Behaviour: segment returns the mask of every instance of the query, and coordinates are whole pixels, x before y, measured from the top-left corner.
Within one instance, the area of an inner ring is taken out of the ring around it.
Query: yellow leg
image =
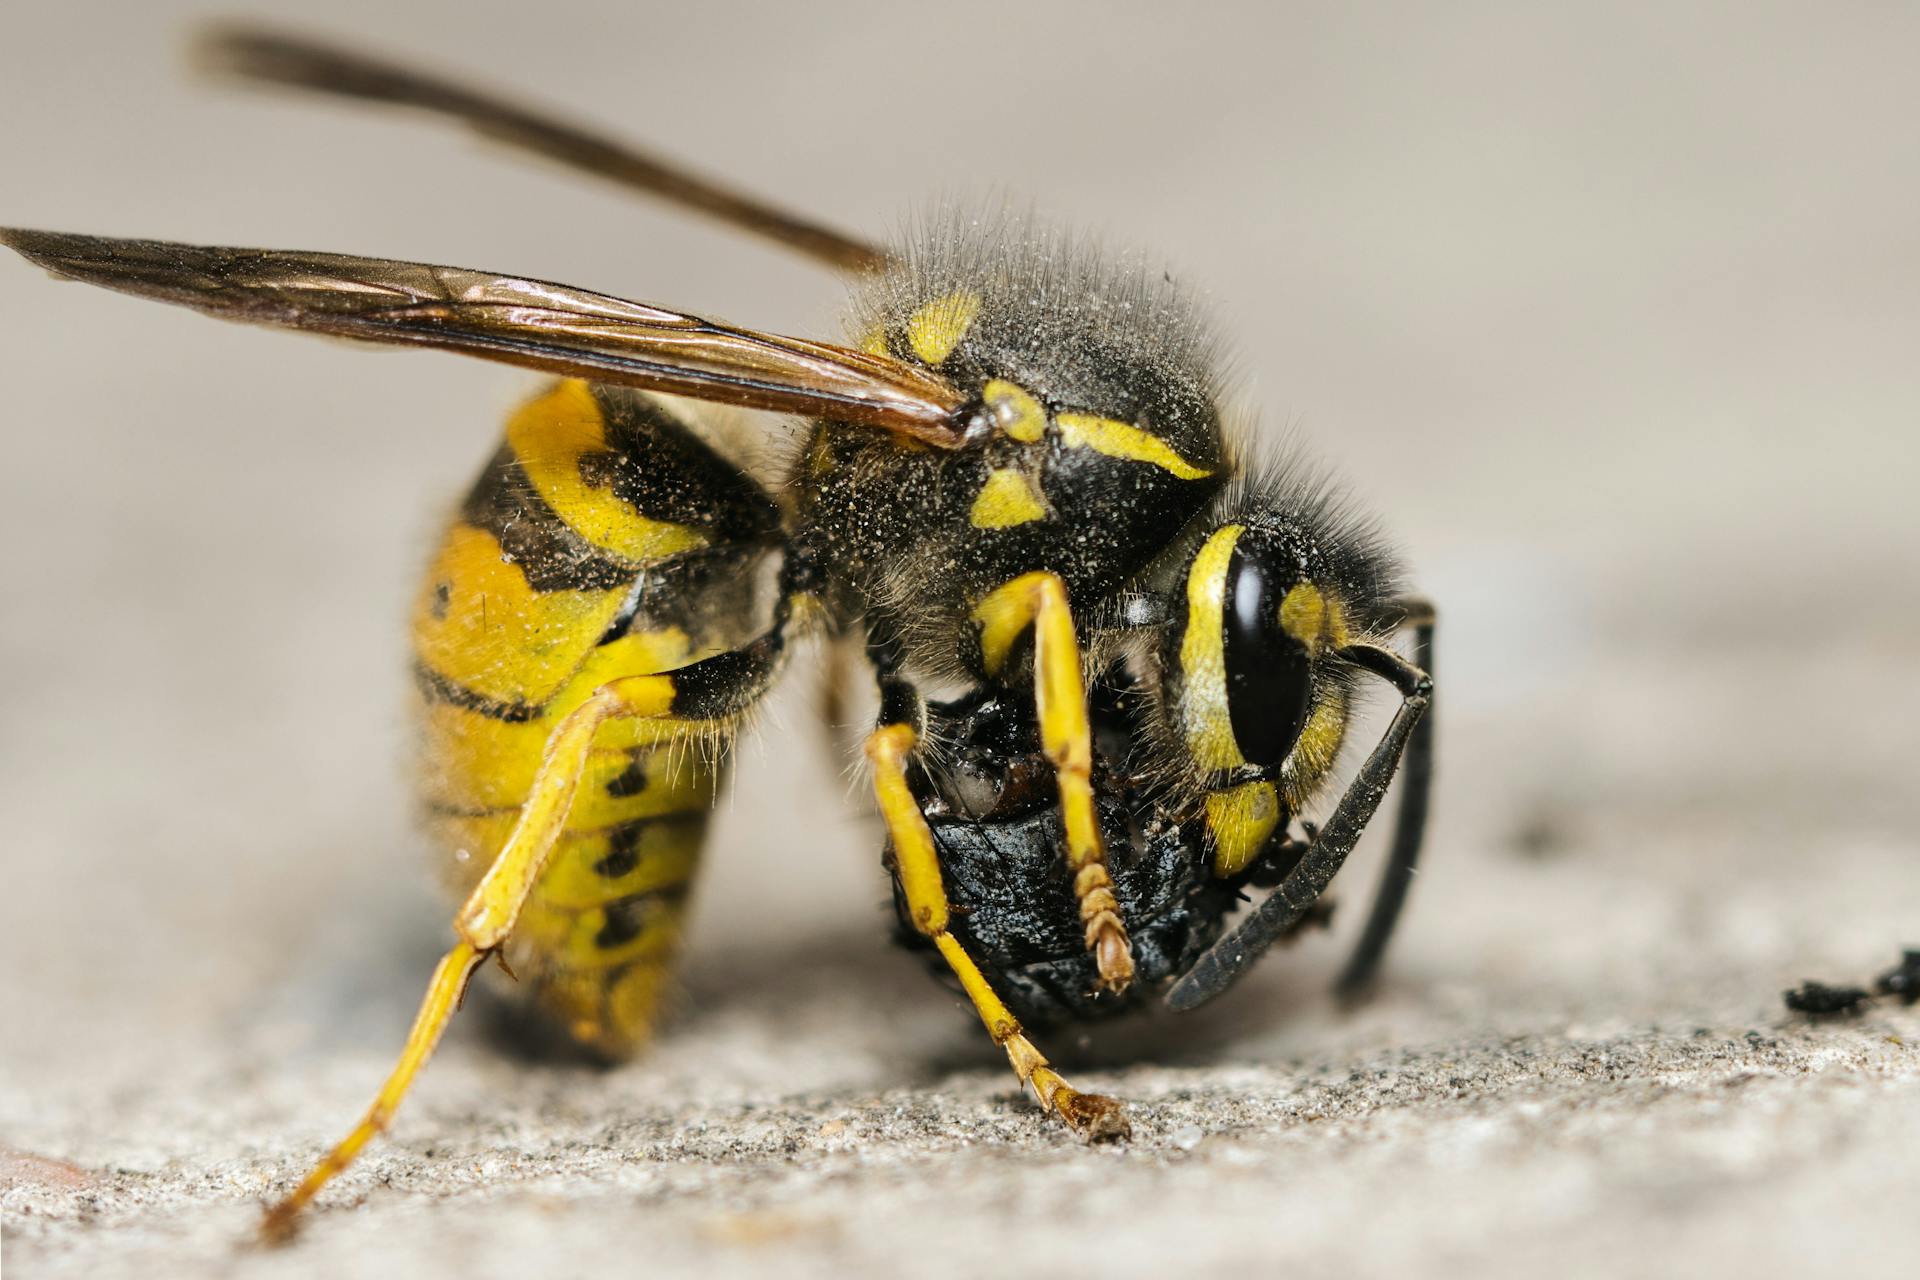
[[[610,718],[668,716],[673,705],[675,684],[671,674],[624,677],[602,686],[559,724],[548,739],[541,764],[514,829],[454,922],[462,940],[440,961],[397,1064],[361,1121],[307,1176],[291,1194],[268,1210],[262,1230],[271,1239],[289,1236],[298,1213],[388,1125],[416,1076],[430,1057],[457,1008],[471,974],[507,940],[565,826],[595,732]]]
[[[1030,624],[1034,631],[1035,693],[1043,750],[1055,769],[1071,871],[1088,949],[1094,953],[1103,986],[1117,994],[1128,986],[1134,973],[1130,942],[1113,890],[1100,835],[1091,782],[1092,753],[1090,721],[1072,615],[1064,582],[1055,573],[1033,572],[1011,580],[985,597],[975,610],[985,662],[991,673],[1003,667],[1014,643]]]
[[[456,917],[455,926],[465,940],[482,952],[497,949],[507,938],[534,887],[565,824],[596,732],[611,718],[654,718],[669,714],[674,698],[674,678],[669,675],[638,675],[615,680],[601,687],[557,726],[546,745],[541,764],[512,833]]]
[[[263,1234],[274,1241],[290,1236],[296,1215],[333,1177],[346,1168],[367,1144],[387,1127],[416,1075],[427,1062],[458,1005],[472,974],[487,957],[463,940],[439,962],[397,1064],[359,1124],[316,1165],[294,1191],[269,1209],[262,1225]]]
[[[930,830],[906,780],[906,766],[918,742],[913,727],[895,723],[875,730],[866,743],[866,753],[874,768],[876,795],[891,837],[902,886],[915,927],[932,941],[955,973],[995,1042],[1003,1047],[1022,1085],[1032,1089],[1042,1105],[1088,1139],[1123,1138],[1131,1132],[1121,1103],[1103,1095],[1083,1093],[1069,1086],[1025,1035],[1019,1023],[948,928],[950,911]]]

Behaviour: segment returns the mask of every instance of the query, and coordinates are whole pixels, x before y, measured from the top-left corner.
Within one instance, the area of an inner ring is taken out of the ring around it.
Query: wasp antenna
[[[1342,999],[1355,1000],[1365,995],[1374,979],[1416,874],[1425,831],[1433,771],[1434,717],[1430,703],[1408,742],[1401,764],[1401,792],[1389,857],[1362,935],[1334,987]],[[1426,680],[1426,690],[1430,697],[1434,663],[1435,608],[1429,601],[1406,600],[1403,625],[1414,629],[1414,663]]]

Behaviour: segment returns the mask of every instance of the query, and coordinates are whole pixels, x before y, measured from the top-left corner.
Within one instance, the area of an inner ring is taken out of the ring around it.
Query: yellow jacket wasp
[[[388,1123],[483,961],[496,957],[581,1044],[617,1057],[645,1042],[669,977],[725,746],[808,632],[861,643],[879,685],[880,719],[865,741],[903,930],[939,960],[1043,1106],[1086,1137],[1124,1135],[1121,1104],[1068,1086],[1028,1037],[1021,1022],[1097,1016],[1161,992],[1181,1010],[1215,996],[1314,908],[1406,759],[1408,776],[1385,879],[1342,985],[1365,986],[1396,920],[1419,850],[1431,763],[1431,609],[1401,594],[1394,562],[1363,523],[1296,473],[1241,468],[1221,424],[1214,347],[1188,299],[1158,275],[1120,270],[1044,229],[943,222],[900,250],[881,249],[796,219],[599,136],[424,74],[285,35],[234,29],[206,42],[210,62],[238,76],[422,109],[786,243],[857,278],[853,345],[787,338],[539,280],[389,260],[7,230],[0,240],[55,274],[236,320],[466,353],[561,376],[510,418],[504,441],[443,533],[411,619],[424,806],[464,905],[397,1066],[362,1121],[267,1218],[277,1232]],[[692,400],[802,416],[808,438],[780,489],[771,493],[714,447]],[[1399,691],[1400,708],[1319,830],[1292,837],[1292,820],[1327,787],[1365,675]],[[1223,939],[1225,920],[1250,884],[1277,887]],[[1413,661],[1390,643],[1412,629]]]

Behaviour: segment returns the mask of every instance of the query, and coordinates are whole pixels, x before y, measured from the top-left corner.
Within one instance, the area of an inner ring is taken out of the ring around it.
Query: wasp
[[[483,963],[495,959],[581,1046],[618,1059],[645,1043],[667,992],[726,747],[809,635],[860,647],[875,678],[879,715],[864,743],[902,929],[958,986],[1040,1105],[1089,1139],[1126,1135],[1123,1105],[1063,1080],[1024,1027],[1115,1012],[1162,993],[1176,1010],[1204,1003],[1311,916],[1405,759],[1408,777],[1383,883],[1342,985],[1366,985],[1400,911],[1421,845],[1431,756],[1433,609],[1403,592],[1396,563],[1371,528],[1299,469],[1247,467],[1223,421],[1218,347],[1190,299],[1161,273],[1118,265],[1035,223],[935,222],[899,248],[882,248],[805,221],[598,134],[430,74],[280,32],[229,27],[202,42],[207,63],[239,78],[421,110],[781,242],[847,274],[856,296],[848,344],[785,337],[536,279],[390,260],[11,230],[0,241],[56,275],[238,321],[462,353],[559,376],[519,409],[432,554],[411,619],[421,804],[458,901],[454,944],[437,966],[397,1064],[360,1121],[266,1217],[277,1235],[389,1123]],[[764,486],[714,444],[715,405],[799,417],[805,440],[779,486]],[[1295,822],[1328,789],[1368,677],[1397,691],[1399,707],[1318,829]],[[1224,924],[1252,886],[1274,889],[1228,933]]]

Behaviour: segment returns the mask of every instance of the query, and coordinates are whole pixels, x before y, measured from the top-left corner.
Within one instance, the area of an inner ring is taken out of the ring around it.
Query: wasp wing
[[[250,81],[309,90],[342,97],[413,108],[466,124],[481,135],[684,206],[797,249],[838,268],[858,271],[880,269],[890,260],[884,251],[705,178],[675,163],[489,91],[302,36],[246,24],[213,27],[196,45],[197,60],[204,69]]]
[[[827,417],[888,429],[946,447],[958,446],[965,433],[964,397],[950,384],[906,362],[831,344],[767,334],[563,285],[450,267],[342,255],[212,247],[22,230],[0,230],[0,242],[58,276],[198,310],[220,318],[370,341],[439,348],[554,373],[753,408]]]

